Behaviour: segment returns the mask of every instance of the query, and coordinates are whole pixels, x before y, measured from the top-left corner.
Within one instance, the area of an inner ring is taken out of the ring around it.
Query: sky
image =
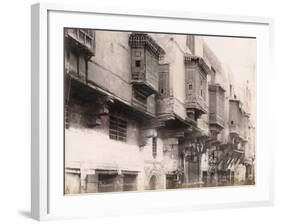
[[[255,108],[256,92],[256,39],[250,38],[245,38],[223,37],[218,37],[204,36],[203,39],[213,51],[219,59],[223,63],[230,68],[234,75],[234,83],[236,87],[240,87],[245,86],[246,82],[249,81],[249,87],[251,91],[252,97],[252,108]],[[255,117],[255,109],[253,109],[252,112]]]
[[[204,37],[204,39],[208,45],[214,52],[223,63],[227,64],[235,75],[238,82],[248,80],[251,82],[249,83],[255,82],[255,77],[256,55],[256,40],[248,38],[241,38],[219,37],[210,37]]]

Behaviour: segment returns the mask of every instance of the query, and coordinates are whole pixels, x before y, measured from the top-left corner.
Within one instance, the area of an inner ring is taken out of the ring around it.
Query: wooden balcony
[[[95,39],[94,32],[93,30],[85,29],[77,29],[71,28],[65,30],[65,34],[66,38],[68,38],[70,45],[71,46],[80,54],[84,54],[89,57],[93,56],[95,53]]]
[[[208,107],[206,99],[207,94],[206,89],[207,91],[207,74],[209,73],[210,69],[202,58],[194,55],[186,54],[184,58],[185,67],[186,95],[186,100],[185,104],[188,116],[196,120],[203,114],[206,114],[208,111]]]
[[[134,88],[138,88],[140,90],[148,96],[158,93],[159,83],[159,56],[165,54],[164,50],[146,33],[132,33],[129,38],[129,44],[131,48],[131,82]]]
[[[225,124],[224,119],[221,117],[216,113],[211,113],[210,111],[209,118],[209,122],[210,128],[218,131],[218,132],[222,130],[224,128]]]
[[[230,121],[229,128],[229,132],[231,136],[232,137],[236,137],[243,141],[246,141],[245,129],[248,128],[245,126],[245,122],[244,118],[245,114],[242,107],[240,100],[234,99],[230,99],[229,102],[229,123]]]
[[[243,130],[243,128],[239,125],[238,125],[233,124],[229,125],[229,130],[230,138],[233,139],[235,138],[236,139],[242,142],[246,142],[247,140],[245,133]]]
[[[208,110],[207,102],[202,97],[196,96],[189,96],[191,97],[187,97],[185,105],[186,107],[186,109],[193,109],[197,111],[201,114],[206,114]]]
[[[151,94],[155,94],[158,93],[158,77],[156,77],[156,72],[154,76],[154,78],[145,76],[145,73],[141,73],[135,72],[137,73],[132,73],[131,82],[134,87],[135,88],[143,92],[147,97],[151,95]]]
[[[146,33],[136,32],[135,32],[131,34],[129,38],[129,45],[133,48],[145,48],[152,52],[152,53],[158,57],[161,55],[165,54],[165,52],[156,42],[153,38]]]
[[[209,122],[211,130],[218,133],[223,129],[225,125],[224,118],[225,98],[225,90],[218,84],[209,84],[208,91],[209,89]]]

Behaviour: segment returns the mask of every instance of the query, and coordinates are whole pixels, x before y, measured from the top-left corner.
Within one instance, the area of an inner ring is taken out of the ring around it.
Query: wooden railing
[[[222,118],[216,113],[210,113],[209,118],[210,125],[211,124],[217,124],[221,126],[222,127],[224,127],[225,123],[223,118]]]
[[[94,51],[95,47],[95,38],[93,34],[93,31],[86,29],[68,29],[67,32],[67,34],[77,41],[81,44],[90,49],[93,51]]]

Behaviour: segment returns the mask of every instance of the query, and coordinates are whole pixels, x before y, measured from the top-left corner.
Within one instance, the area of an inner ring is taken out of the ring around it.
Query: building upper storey
[[[232,80],[233,74],[227,70],[213,51],[208,45],[203,36],[170,34],[90,30],[84,29],[66,29],[66,42],[65,62],[66,73],[86,84],[97,88],[121,102],[154,117],[177,117],[184,121],[195,122],[199,119],[201,124],[211,124],[211,131],[219,133],[224,128],[229,118],[229,110],[224,108],[229,107],[230,100],[241,100],[242,110],[249,114],[250,109],[251,93],[250,88],[243,87],[242,95],[240,88],[236,88],[235,84]]]

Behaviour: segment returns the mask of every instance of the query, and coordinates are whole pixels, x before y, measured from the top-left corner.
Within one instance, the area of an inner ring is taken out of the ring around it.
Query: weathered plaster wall
[[[96,38],[96,53],[89,63],[88,68],[89,68],[88,79],[103,87],[105,89],[111,92],[122,99],[130,102],[132,93],[130,82],[131,78],[131,64],[130,49],[128,45],[128,33],[124,32],[98,31],[95,32]]]

